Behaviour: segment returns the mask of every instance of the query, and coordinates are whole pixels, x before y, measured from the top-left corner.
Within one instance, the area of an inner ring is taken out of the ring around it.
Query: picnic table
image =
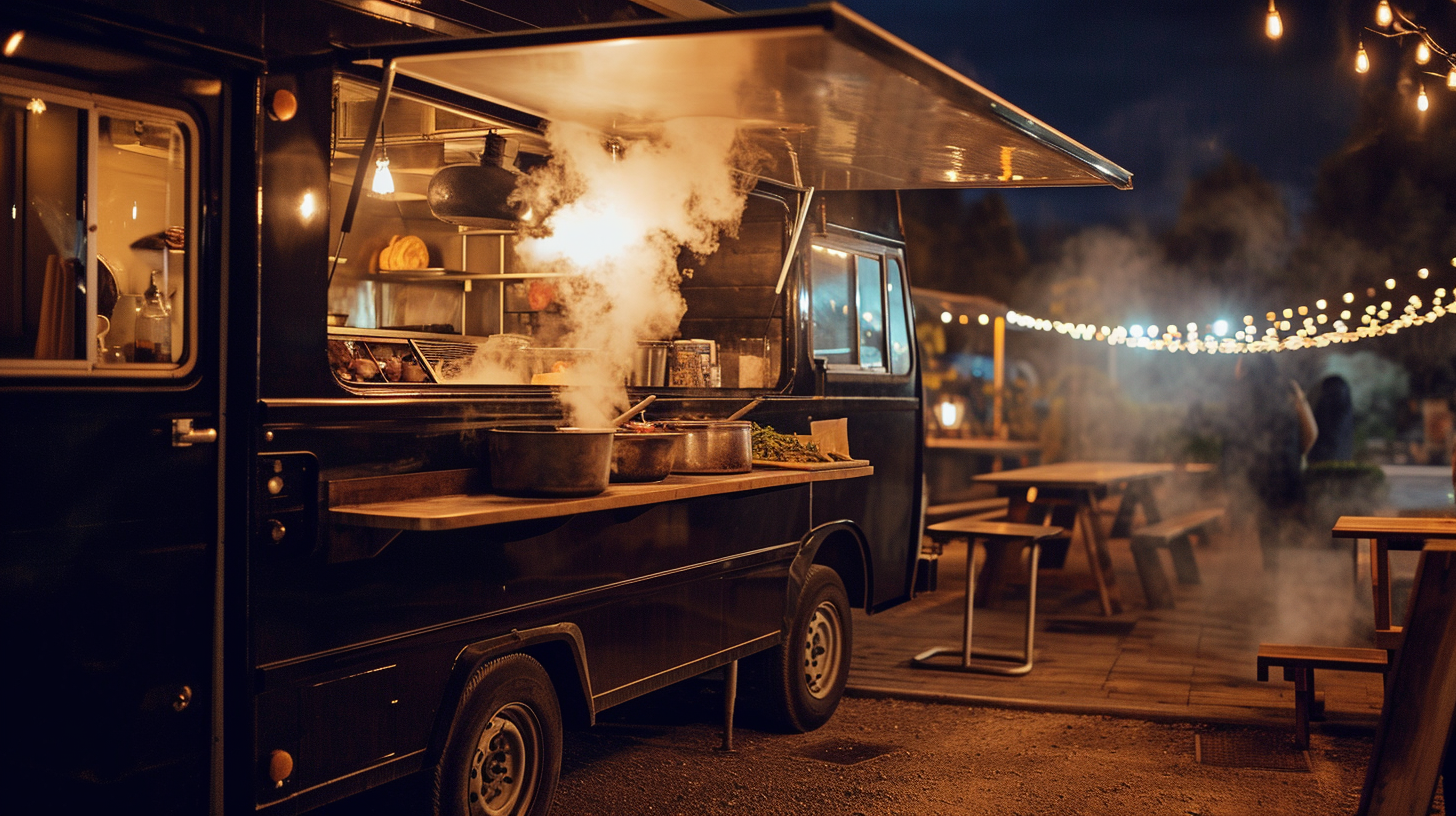
[[[1147,522],[1154,523],[1162,519],[1151,489],[1155,483],[1173,471],[1172,465],[1160,463],[1072,461],[977,475],[975,481],[993,485],[999,494],[1008,498],[1007,522],[1016,523],[1039,523],[1049,506],[1053,512],[1052,524],[1070,529],[1074,536],[1079,527],[1103,614],[1109,616],[1122,612],[1122,603],[1107,542],[1098,520],[1098,503],[1111,494],[1121,498],[1112,530],[1113,537],[1129,535],[1137,507],[1141,506]],[[988,594],[1005,579],[1003,559],[988,553],[981,585]]]
[[[1391,583],[1388,552],[1392,550],[1421,551],[1428,540],[1456,540],[1456,518],[1341,516],[1332,529],[1332,537],[1369,540],[1371,560],[1371,580],[1375,630],[1375,644],[1377,648],[1394,649],[1399,647],[1402,637],[1402,628],[1392,623]]]
[[[992,472],[1000,472],[1003,468],[1003,461],[1014,458],[1021,467],[1030,466],[1032,459],[1039,459],[1041,447],[1038,441],[991,438],[940,437],[926,437],[925,442],[926,450],[937,451],[958,452],[974,456],[992,456]]]

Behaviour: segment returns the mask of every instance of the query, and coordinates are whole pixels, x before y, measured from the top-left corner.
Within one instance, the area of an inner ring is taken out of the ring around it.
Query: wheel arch
[[[848,595],[852,606],[868,610],[869,599],[873,598],[873,571],[869,569],[869,547],[862,529],[853,520],[839,520],[820,525],[809,531],[802,540],[799,552],[789,569],[789,614],[791,614],[804,583],[810,566],[817,564],[829,567],[838,573]]]
[[[432,763],[443,754],[452,723],[468,683],[475,671],[492,660],[511,654],[525,654],[539,662],[550,678],[561,709],[562,719],[569,726],[590,726],[595,721],[584,640],[578,627],[571,623],[559,623],[523,630],[513,630],[508,634],[473,643],[461,650],[457,656],[439,706],[429,745],[429,758]]]

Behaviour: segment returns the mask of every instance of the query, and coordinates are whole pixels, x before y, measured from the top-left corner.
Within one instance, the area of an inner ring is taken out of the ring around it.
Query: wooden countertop
[[[758,468],[748,473],[704,476],[672,475],[660,482],[643,484],[612,484],[601,494],[579,498],[519,498],[487,493],[444,493],[394,500],[333,504],[328,515],[335,523],[392,530],[441,531],[662,503],[698,497],[825,481],[865,477],[874,474],[872,465],[811,471],[765,468]]]
[[[1120,483],[1158,478],[1173,473],[1173,466],[1165,463],[1107,462],[1075,461],[1036,466],[976,475],[973,480],[1000,486],[1034,486],[1046,488],[1091,489]]]
[[[942,437],[928,437],[923,441],[927,449],[959,450],[968,452],[1005,454],[1010,455],[1039,452],[1041,447],[1039,442],[1027,440],[1019,440],[988,438]]]

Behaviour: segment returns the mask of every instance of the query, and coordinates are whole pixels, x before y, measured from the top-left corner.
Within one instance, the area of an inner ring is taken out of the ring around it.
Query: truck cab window
[[[0,367],[7,373],[48,376],[175,377],[190,367],[196,333],[187,308],[195,289],[187,229],[195,197],[190,188],[192,129],[178,114],[111,99],[0,81],[0,205],[10,218],[0,229],[0,284],[6,294],[0,314]]]
[[[905,310],[900,261],[887,249],[875,246],[833,242],[820,238],[813,245],[810,274],[813,357],[824,359],[831,369],[904,374],[910,369],[909,333]]]

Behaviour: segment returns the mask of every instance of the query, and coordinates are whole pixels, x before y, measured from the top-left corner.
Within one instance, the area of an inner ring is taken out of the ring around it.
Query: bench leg
[[[1295,746],[1300,749],[1307,749],[1309,744],[1309,724],[1315,696],[1313,673],[1313,669],[1305,667],[1285,667],[1284,672],[1285,679],[1295,683]]]
[[[1149,609],[1174,609],[1173,593],[1163,570],[1157,547],[1133,543],[1131,551]]]
[[[1201,582],[1199,571],[1192,548],[1190,536],[1184,535],[1170,542],[1169,549],[1171,555],[1176,576],[1179,583],[1185,585],[1196,585]]]

